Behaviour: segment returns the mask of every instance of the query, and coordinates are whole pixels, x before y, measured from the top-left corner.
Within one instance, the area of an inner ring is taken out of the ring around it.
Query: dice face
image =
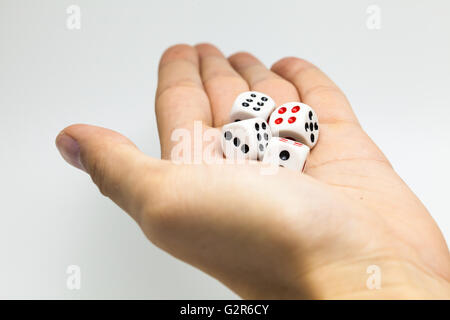
[[[307,158],[310,150],[309,147],[303,144],[289,139],[277,137],[272,137],[269,142],[267,149],[264,155],[263,162],[268,163],[274,164],[291,169],[296,171],[303,172],[305,167]]]
[[[252,159],[250,160],[262,159],[269,141],[272,136],[269,126],[265,120],[258,118],[254,118],[237,122],[233,122],[222,127],[222,149],[226,158],[231,159]]]
[[[230,122],[239,121],[254,118],[259,118],[263,119],[267,121],[268,118],[276,106],[274,100],[267,95],[259,92],[253,91],[249,91],[241,94],[237,97],[233,105],[230,116]]]
[[[318,117],[312,108],[305,104],[298,102],[292,102],[290,103],[285,103],[274,110],[270,117],[269,125],[270,125],[273,135],[292,139],[307,145],[308,147],[313,148],[317,142],[319,135]]]

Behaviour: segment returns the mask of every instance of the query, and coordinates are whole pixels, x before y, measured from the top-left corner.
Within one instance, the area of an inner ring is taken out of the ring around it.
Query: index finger
[[[212,118],[209,101],[208,97],[204,89],[199,71],[199,58],[196,50],[191,46],[182,44],[171,47],[165,51],[161,58],[159,70],[158,86],[155,99],[155,105],[158,128],[161,146],[161,153],[163,158],[168,159],[173,143],[170,138],[174,129],[181,128],[192,128],[194,121],[200,121],[207,126],[211,126],[212,122]]]

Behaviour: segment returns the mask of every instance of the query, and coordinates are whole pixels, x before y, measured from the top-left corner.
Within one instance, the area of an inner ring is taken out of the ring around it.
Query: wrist
[[[340,262],[339,264],[316,269],[307,275],[307,282],[311,284],[312,292],[315,299],[450,299],[450,285],[448,281],[423,268],[419,267],[414,263],[407,261],[388,258],[383,259],[366,260],[363,262],[357,262],[353,261],[345,262]]]

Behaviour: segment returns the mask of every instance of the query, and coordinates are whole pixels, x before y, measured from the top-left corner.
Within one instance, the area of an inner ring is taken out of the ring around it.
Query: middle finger
[[[261,92],[266,94],[273,98],[277,106],[287,102],[301,101],[294,85],[268,69],[254,56],[245,52],[240,52],[229,57],[229,60],[234,69],[246,80],[251,90]]]

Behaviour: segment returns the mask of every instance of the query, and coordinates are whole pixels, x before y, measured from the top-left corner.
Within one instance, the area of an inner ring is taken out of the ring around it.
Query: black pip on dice
[[[231,123],[224,126],[222,130],[222,148],[226,158],[258,160],[303,172],[310,149],[314,147],[318,141],[319,131],[318,118],[313,109],[304,103],[296,102],[286,103],[276,108],[274,100],[265,94],[253,91],[241,93],[236,99],[231,110],[230,119]]]
[[[264,155],[263,162],[270,163],[274,163],[279,165],[279,166],[303,172],[306,164],[306,160],[310,152],[310,148],[303,144],[289,139],[278,137],[273,137],[270,141],[268,145],[267,149]]]

